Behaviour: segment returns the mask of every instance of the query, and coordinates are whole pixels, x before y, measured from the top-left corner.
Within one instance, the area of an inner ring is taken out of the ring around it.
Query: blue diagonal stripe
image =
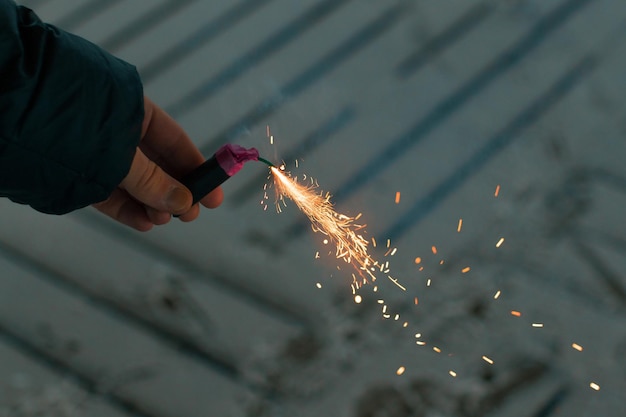
[[[170,106],[166,110],[175,117],[179,116],[219,92],[262,61],[277,52],[328,16],[339,7],[351,0],[327,0],[317,3],[303,14],[276,31],[259,43],[252,46],[248,51],[210,79]]]
[[[398,218],[383,235],[387,238],[397,240],[407,233],[410,229],[432,211],[443,201],[486,165],[492,158],[503,150],[518,137],[522,131],[538,120],[541,116],[570,91],[597,65],[597,57],[587,57],[562,77],[545,93],[533,102],[494,136],[466,162],[423,197],[413,204],[407,212]]]
[[[153,80],[158,75],[167,69],[176,64],[203,45],[215,38],[272,0],[246,0],[237,4],[186,37],[165,51],[152,61],[140,68],[140,72],[143,82],[147,84]]]
[[[439,126],[475,96],[517,64],[543,41],[547,36],[565,23],[570,16],[592,2],[588,0],[571,0],[562,4],[539,21],[533,27],[524,37],[490,63],[476,75],[456,91],[439,103],[427,114],[400,136],[390,141],[390,145],[374,156],[334,193],[334,201],[340,202],[364,186],[386,169],[391,166],[396,159],[405,154],[408,150],[416,145],[432,131]]]
[[[277,110],[285,103],[310,87],[342,63],[383,34],[404,16],[405,7],[401,5],[391,8],[355,33],[308,68],[287,83],[276,93],[264,100],[239,120],[224,130],[215,138],[202,147],[203,153],[207,154],[224,143],[234,140],[251,126],[260,122]]]

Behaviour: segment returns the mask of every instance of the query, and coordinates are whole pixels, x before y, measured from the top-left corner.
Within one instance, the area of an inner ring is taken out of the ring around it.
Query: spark
[[[451,370],[450,369],[449,373],[452,377],[456,377],[457,375],[457,373],[455,371]]]
[[[418,297],[414,297],[414,304],[417,305],[418,305],[419,302]]]
[[[433,245],[431,248],[431,250],[433,254],[437,254],[437,250],[436,246]]]
[[[460,271],[463,273],[466,273],[470,271],[471,268],[468,266],[464,268]]]
[[[317,284],[316,282],[316,286],[319,290],[320,289],[322,288],[322,284],[318,282]]]
[[[521,312],[513,310],[511,311],[511,315],[518,317],[521,317],[522,313],[521,315]]]
[[[497,243],[496,244],[496,248],[499,248],[502,244],[504,241],[504,237],[501,237]]]
[[[444,263],[444,261],[442,258],[439,263],[441,265],[445,264]]]
[[[360,304],[362,301],[362,297],[359,295],[355,295],[354,300],[356,304]]]
[[[397,191],[395,195],[395,203],[398,204],[400,203],[400,198],[401,194],[400,191]]]
[[[572,343],[572,348],[580,352],[584,351],[583,350],[583,347],[580,345],[576,343]]]
[[[315,259],[320,259],[320,254],[318,250],[315,255]]]
[[[274,138],[273,135],[270,135],[270,143],[272,146],[274,142]]]
[[[420,264],[422,260],[421,257],[416,257],[414,261],[416,265],[417,264]]]
[[[540,323],[532,323],[532,327],[539,328],[543,328],[544,326],[544,324]]]
[[[494,299],[498,299],[500,297],[501,293],[501,291],[499,290],[495,293],[494,298]]]
[[[333,242],[336,248],[335,253],[336,258],[352,265],[363,280],[353,280],[358,289],[363,282],[376,281],[377,277],[371,269],[381,264],[371,257],[368,252],[369,241],[363,237],[363,232],[366,226],[354,222],[356,218],[335,212],[329,193],[318,192],[316,184],[306,185],[302,184],[285,172],[275,167],[271,167],[278,197],[276,206],[279,213],[285,202],[285,197],[293,201],[296,205],[309,219],[314,232],[319,232],[326,236],[324,240]],[[387,277],[400,288],[406,290],[397,280],[389,276]],[[387,239],[387,249],[391,244],[391,240]]]
[[[373,245],[371,246],[376,247],[376,241],[374,237],[371,238],[372,244]]]
[[[492,365],[494,362],[493,360],[488,357],[483,355],[482,358],[484,361]]]
[[[418,340],[417,342],[416,340],[416,344],[422,346],[426,345],[426,342]]]
[[[461,232],[463,220],[460,217],[457,228],[457,232]]]
[[[420,339],[422,335],[421,334],[421,333],[416,333],[415,336],[415,338],[419,339],[419,337]]]
[[[400,315],[398,314],[397,313],[394,317],[394,320],[397,321],[399,319]]]
[[[589,385],[591,388],[597,391],[601,390],[600,389],[600,386],[596,383],[595,382],[591,382]]]
[[[406,291],[406,288],[399,283],[397,279],[394,278],[389,275],[387,275],[387,278],[397,286],[404,291]]]
[[[438,347],[434,346],[433,349],[436,353],[441,353],[441,349]]]
[[[403,324],[403,328],[409,327],[408,326],[409,323],[405,321]]]
[[[494,194],[494,197],[498,197],[499,195],[500,190],[500,186],[499,183],[496,187]]]
[[[430,287],[431,283],[431,279],[429,278],[428,277],[427,283],[427,287]]]
[[[399,376],[403,374],[405,371],[407,369],[403,366],[401,366],[397,369],[396,374]]]
[[[396,253],[397,252],[397,248],[395,247],[394,247],[391,252],[390,255],[390,256],[394,256]]]
[[[376,301],[380,304],[384,304],[384,300],[383,299],[379,299]]]

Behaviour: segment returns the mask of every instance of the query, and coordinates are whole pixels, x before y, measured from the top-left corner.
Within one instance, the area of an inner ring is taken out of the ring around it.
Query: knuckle
[[[138,189],[150,189],[158,185],[159,175],[159,167],[154,163],[149,163],[137,179],[135,184]]]

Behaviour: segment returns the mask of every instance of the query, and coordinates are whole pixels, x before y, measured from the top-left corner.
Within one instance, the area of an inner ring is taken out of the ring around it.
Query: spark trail
[[[320,191],[316,183],[312,181],[308,184],[302,183],[288,173],[272,165],[271,170],[278,197],[277,208],[281,212],[281,203],[285,204],[285,198],[292,200],[296,205],[310,220],[313,231],[321,233],[326,236],[336,246],[335,257],[355,267],[357,274],[352,274],[354,290],[367,283],[376,281],[378,272],[387,273],[386,263],[382,264],[372,258],[368,252],[369,241],[363,235],[366,225],[356,223],[362,214],[353,217],[338,213],[334,209],[330,194]],[[401,289],[407,291],[395,278],[387,275],[388,279]]]

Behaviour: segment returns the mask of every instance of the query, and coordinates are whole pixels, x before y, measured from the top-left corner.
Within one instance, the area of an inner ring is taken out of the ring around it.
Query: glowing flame
[[[335,256],[356,268],[360,280],[353,274],[353,286],[357,288],[370,281],[376,281],[375,272],[381,270],[387,271],[384,267],[389,264],[381,264],[373,259],[368,252],[369,241],[363,237],[362,233],[366,226],[354,222],[360,218],[360,214],[355,217],[348,216],[336,212],[330,199],[332,195],[319,191],[316,183],[311,180],[309,185],[301,183],[287,173],[276,167],[270,167],[278,195],[277,210],[281,212],[281,205],[284,201],[285,197],[293,201],[300,210],[307,216],[311,223],[314,232],[319,232],[325,235],[336,247]],[[405,291],[403,286],[398,283],[396,279],[388,276],[393,283]],[[396,252],[392,249],[391,254]]]

